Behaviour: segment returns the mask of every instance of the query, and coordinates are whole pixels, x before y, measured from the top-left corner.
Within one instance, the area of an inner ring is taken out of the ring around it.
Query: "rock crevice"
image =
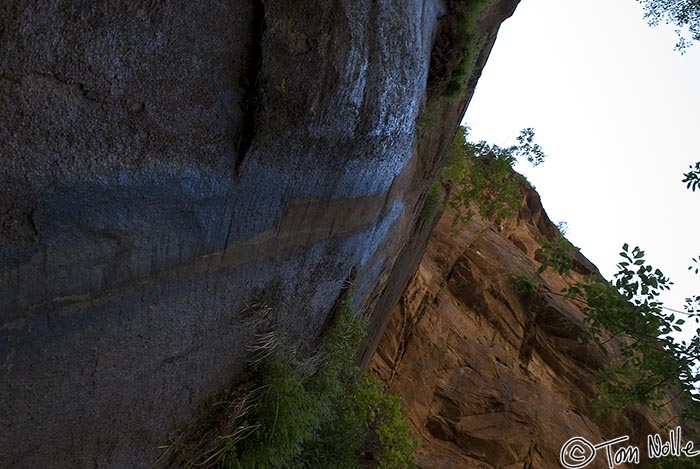
[[[441,102],[435,112],[445,126],[418,134],[416,121],[425,102],[432,44],[445,4],[439,0],[332,1],[238,0],[224,2],[148,1],[40,2],[36,0],[7,0],[0,5],[0,129],[0,363],[0,467],[147,467],[161,454],[157,449],[245,371],[245,353],[254,333],[240,315],[262,293],[273,293],[285,334],[311,345],[353,268],[358,270],[356,306],[371,318],[373,341],[420,258],[430,227],[416,222],[427,190],[463,113],[475,80],[461,99]],[[483,25],[492,39],[504,17],[498,16]],[[518,0],[497,0],[514,7]]]
[[[578,435],[596,443],[618,435],[631,435],[631,445],[646,446],[646,435],[659,431],[665,420],[679,413],[669,407],[670,414],[663,417],[645,409],[600,417],[591,404],[602,366],[616,359],[617,353],[614,341],[601,345],[579,343],[584,316],[581,308],[556,294],[567,284],[561,276],[548,270],[538,275],[535,253],[541,239],[555,235],[557,227],[548,219],[534,190],[525,189],[520,214],[498,227],[478,217],[456,233],[452,228],[453,211],[449,208],[439,221],[420,264],[393,313],[370,365],[389,386],[389,390],[403,397],[409,418],[421,442],[416,459],[418,467],[432,468],[476,467],[538,468],[559,466],[559,450],[567,439]],[[532,275],[542,282],[542,288],[529,294],[517,292],[512,281],[514,275]],[[602,276],[582,254],[575,255],[581,271],[572,272],[575,281],[585,275]],[[604,457],[596,459],[590,467],[607,467]]]

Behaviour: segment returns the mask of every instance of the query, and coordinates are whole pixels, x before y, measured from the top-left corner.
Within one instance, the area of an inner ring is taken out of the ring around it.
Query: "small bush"
[[[662,457],[658,459],[651,459],[650,469],[700,469],[700,463],[697,459],[685,456],[672,456],[670,457]]]
[[[573,268],[573,258],[579,249],[572,244],[565,238],[559,234],[552,239],[543,239],[539,240],[540,246],[535,252],[535,259],[543,264],[538,268],[538,272],[543,272],[549,267],[561,275],[567,275]]]
[[[375,394],[369,394],[368,404],[373,403],[377,410],[379,424],[375,432],[379,440],[382,450],[382,457],[379,465],[380,469],[396,469],[411,466],[411,456],[417,444],[411,434],[410,427],[401,410],[401,400],[397,397],[384,394],[383,389],[383,383],[376,378],[366,377],[365,388],[376,389]]]
[[[478,26],[477,20],[486,9],[493,4],[494,0],[473,0],[471,1],[460,1],[451,3],[451,12],[443,17],[440,30],[432,52],[430,75],[428,81],[428,91],[430,97],[443,96],[449,99],[462,95],[472,74],[485,39]]]
[[[367,374],[362,375],[353,364],[354,355],[365,333],[365,323],[356,317],[346,303],[340,309],[334,325],[326,333],[315,356],[309,360],[299,362],[291,348],[281,349],[269,362],[262,365],[259,375],[259,384],[263,390],[259,403],[249,419],[240,424],[258,429],[247,438],[234,444],[230,437],[220,437],[220,443],[224,448],[219,461],[220,467],[233,469],[289,467],[302,468],[332,467],[337,468],[356,468],[360,466],[358,459],[363,447],[375,439],[379,442],[381,456],[379,467],[388,469],[408,467],[416,444],[401,410],[401,401],[396,397],[386,395],[383,382]]]
[[[483,141],[476,143],[467,140],[469,127],[460,127],[449,149],[447,165],[442,176],[454,187],[447,204],[455,211],[453,226],[469,223],[474,214],[471,203],[475,203],[481,216],[497,223],[507,218],[514,216],[521,203],[522,197],[521,187],[528,183],[523,176],[511,169],[519,157],[524,157],[534,165],[540,164],[546,158],[540,146],[533,143],[534,131],[530,128],[522,130],[517,140],[519,144],[506,147],[489,144]]]
[[[420,213],[418,219],[419,223],[423,223],[434,218],[437,213],[442,209],[441,204],[443,197],[443,188],[438,178],[432,183],[425,200],[423,208]]]
[[[237,446],[230,445],[229,441],[224,440],[230,447],[222,456],[221,465],[226,468],[246,468],[279,467],[292,460],[300,453],[303,442],[313,437],[321,416],[320,407],[305,387],[306,377],[301,368],[293,367],[276,361],[267,366],[263,382],[266,389],[255,411],[254,422],[260,425],[259,429]]]
[[[538,286],[537,280],[533,276],[529,274],[514,274],[511,279],[514,288],[516,292],[522,295],[527,295],[533,293],[537,290]]]

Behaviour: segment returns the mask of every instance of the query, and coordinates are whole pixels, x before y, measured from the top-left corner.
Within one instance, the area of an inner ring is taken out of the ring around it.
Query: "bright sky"
[[[676,35],[671,27],[648,27],[641,6],[634,0],[523,0],[512,18],[503,23],[495,46],[463,122],[472,127],[471,139],[510,146],[522,128],[533,127],[548,159],[535,169],[525,164],[515,166],[536,187],[553,222],[567,221],[569,238],[611,280],[622,244],[638,245],[646,251],[647,260],[671,278],[675,285],[664,299],[666,306],[682,309],[684,297],[700,293],[700,277],[687,270],[692,258],[700,254],[700,193],[689,191],[681,181],[690,164],[700,159],[700,43],[696,43],[683,55],[675,51]]]

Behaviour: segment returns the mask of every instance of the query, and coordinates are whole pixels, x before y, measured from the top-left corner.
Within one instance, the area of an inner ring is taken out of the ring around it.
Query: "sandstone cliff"
[[[541,275],[546,289],[541,294],[524,296],[513,289],[513,274],[534,273],[539,263],[534,259],[539,239],[553,236],[558,230],[548,218],[534,189],[527,189],[518,216],[499,226],[475,217],[469,225],[455,233],[451,228],[453,213],[449,208],[439,221],[417,271],[392,314],[389,324],[370,365],[388,384],[391,391],[402,396],[414,428],[422,443],[416,459],[420,468],[552,468],[559,467],[559,450],[566,440],[579,435],[596,444],[625,434],[631,437],[629,444],[646,448],[646,435],[654,433],[668,416],[658,417],[646,412],[597,417],[590,404],[600,365],[615,358],[614,341],[604,347],[579,344],[583,315],[579,308],[556,295],[565,285],[563,278],[549,270]],[[595,267],[579,253],[574,260],[574,279],[586,275],[600,275]],[[602,453],[589,467],[608,467]],[[564,327],[565,317],[573,323],[573,328]]]
[[[373,331],[380,330],[418,262],[431,227],[417,221],[427,191],[463,113],[503,19],[511,15],[519,0],[464,2],[435,0],[319,1],[256,0],[208,1],[64,1],[8,0],[0,5],[0,408],[0,467],[146,467],[156,460],[160,446],[242,375],[253,332],[239,313],[261,295],[274,296],[282,330],[311,344],[353,270],[358,272],[358,307],[372,319]],[[445,51],[453,6],[472,3],[487,6],[473,22],[473,57],[462,96],[437,102],[432,111],[443,126],[419,133],[417,121],[428,101],[428,79],[451,71],[434,50]]]

